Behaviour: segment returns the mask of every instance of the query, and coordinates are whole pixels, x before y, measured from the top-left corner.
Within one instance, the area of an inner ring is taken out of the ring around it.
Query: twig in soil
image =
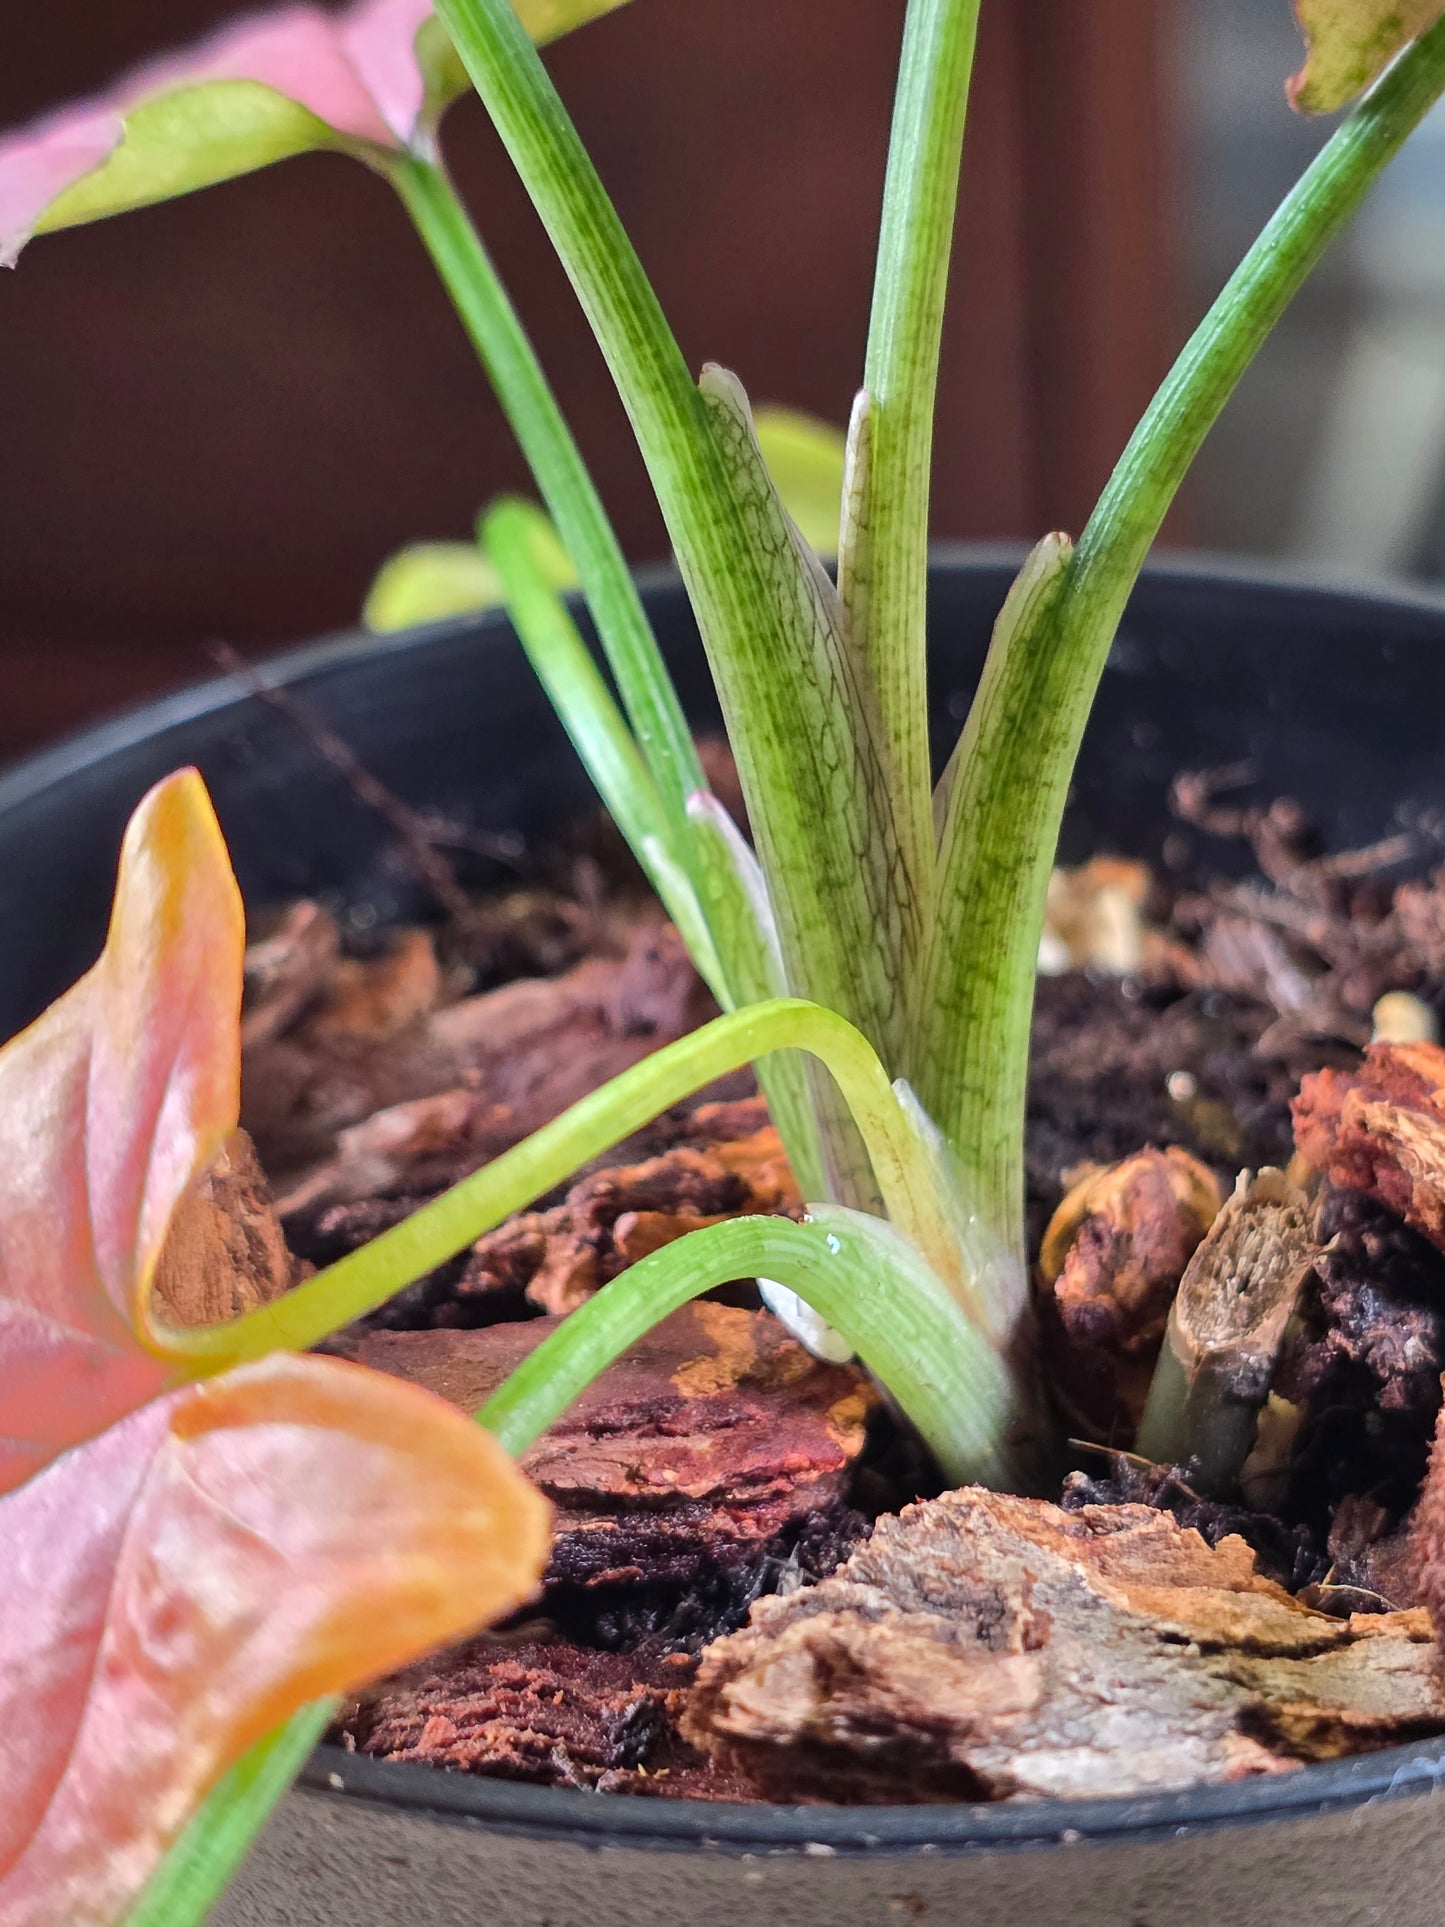
[[[346,783],[356,797],[388,823],[415,872],[448,916],[461,925],[472,915],[472,902],[459,883],[453,867],[440,852],[438,845],[467,849],[513,865],[518,854],[515,840],[462,830],[457,825],[427,816],[407,805],[370,772],[343,738],[312,714],[287,688],[271,684],[228,643],[215,642],[210,651],[218,666],[238,679],[251,694],[284,716]]]

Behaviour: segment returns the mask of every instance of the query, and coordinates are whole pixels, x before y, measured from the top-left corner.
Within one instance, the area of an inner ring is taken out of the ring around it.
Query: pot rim
[[[251,693],[234,674],[223,673],[126,707],[110,717],[67,734],[49,748],[30,753],[0,771],[0,812],[19,806],[55,782],[164,730],[213,713]],[[1305,570],[1225,553],[1181,550],[1153,557],[1141,579],[1191,583],[1202,589],[1246,588],[1298,597],[1376,602],[1445,619],[1445,588],[1422,587],[1386,576],[1357,576]],[[504,609],[493,608],[381,635],[351,627],[264,657],[248,665],[259,688],[286,685],[345,664],[351,657],[402,654],[487,623],[507,624]],[[949,541],[930,546],[930,570],[1018,570],[1030,549],[1023,542]],[[681,577],[672,562],[653,562],[632,572],[643,598],[681,588]]]
[[[662,1850],[709,1849],[729,1854],[959,1852],[1142,1840],[1339,1811],[1377,1800],[1430,1793],[1445,1783],[1445,1736],[1226,1784],[1200,1784],[1144,1796],[946,1805],[792,1806],[628,1797],[478,1778],[421,1764],[375,1760],[322,1744],[298,1777],[301,1787],[452,1824],[482,1824],[515,1834]],[[220,675],[130,708],[0,772],[0,814],[22,806],[52,786],[162,732],[250,699],[234,675]],[[1152,561],[1143,578],[1210,591],[1246,589],[1297,599],[1372,603],[1445,619],[1445,592],[1386,580],[1308,573],[1247,559],[1180,551]],[[381,637],[352,629],[270,656],[254,665],[258,686],[295,684],[367,656],[404,654],[507,618],[500,610],[460,616]],[[929,557],[935,571],[1015,571],[1027,552],[1021,543],[936,544]],[[634,572],[645,597],[680,589],[675,567],[659,563]]]

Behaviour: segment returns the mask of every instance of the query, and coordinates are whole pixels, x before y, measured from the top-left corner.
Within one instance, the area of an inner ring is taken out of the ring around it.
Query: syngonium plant
[[[356,155],[397,190],[441,275],[527,457],[547,511],[504,501],[482,518],[479,555],[493,584],[593,779],[724,1010],[372,1242],[278,1299],[224,1324],[177,1330],[156,1319],[149,1288],[169,1224],[235,1121],[240,923],[233,882],[198,778],[182,773],[144,800],[126,838],[110,940],[97,968],[0,1057],[0,1423],[6,1558],[23,1579],[0,1599],[0,1689],[12,1734],[0,1770],[0,1925],[198,1919],[326,1718],[331,1694],[507,1609],[539,1571],[544,1511],[507,1463],[606,1363],[667,1312],[724,1279],[756,1275],[814,1344],[856,1350],[956,1478],[1026,1483],[1048,1442],[1028,1345],[1021,1160],[1029,1021],[1046,886],[1077,745],[1125,601],[1196,449],[1289,299],[1445,84],[1445,0],[1297,0],[1309,51],[1291,98],[1316,113],[1357,101],[1231,277],[1151,403],[1079,539],[1046,535],[1009,591],[964,731],[935,785],[926,732],[926,569],[933,398],[979,0],[908,0],[863,382],[846,439],[834,577],[789,516],[737,379],[714,366],[693,377],[535,45],[621,1],[368,0],[340,14],[300,5],[254,18],[0,144],[0,256],[13,260],[30,235],[117,213],[317,147]],[[469,1424],[410,1388],[304,1353],[706,1080],[754,1061],[810,1207],[804,1222],[748,1217],[704,1228],[636,1264],[570,1316]],[[569,274],[629,414],[696,614],[743,784],[754,847],[711,794],[635,585],[547,381],[438,154],[438,120],[469,79],[483,100]],[[558,591],[576,573],[601,644],[609,686]]]

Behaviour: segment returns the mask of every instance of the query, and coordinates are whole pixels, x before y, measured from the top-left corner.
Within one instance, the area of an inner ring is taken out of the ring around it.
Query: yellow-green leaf
[[[1296,13],[1308,47],[1307,61],[1289,83],[1289,98],[1298,111],[1314,114],[1334,112],[1363,92],[1402,49],[1445,13],[1445,0],[1296,0]]]
[[[421,542],[400,549],[382,565],[367,596],[362,613],[363,625],[377,633],[388,633],[502,605],[505,599],[497,571],[476,544],[461,542]],[[549,589],[567,591],[577,587],[577,574],[551,523],[537,510],[532,527],[532,556]]]
[[[808,414],[787,408],[762,406],[755,411],[754,424],[757,440],[783,505],[810,547],[824,556],[837,554],[846,440],[841,429]]]

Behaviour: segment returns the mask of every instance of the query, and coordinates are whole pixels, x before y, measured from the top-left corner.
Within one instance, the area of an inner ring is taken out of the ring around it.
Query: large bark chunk
[[[1423,1611],[1339,1620],[1314,1613],[1258,1574],[1244,1542],[1227,1538],[1214,1549],[1166,1515],[1137,1506],[1086,1507],[1072,1514],[1038,1501],[963,1489],[880,1522],[871,1540],[823,1585],[754,1606],[749,1627],[708,1649],[684,1724],[684,1733],[779,1796],[855,1800],[1092,1796],[1136,1792],[1287,1770],[1295,1764],[1445,1730],[1445,1691],[1435,1671],[1429,1617]]]
[[[839,1505],[877,1395],[857,1368],[822,1365],[787,1335],[770,1314],[699,1302],[672,1315],[601,1376],[522,1460],[523,1468],[558,1508],[548,1584],[689,1586],[714,1573],[720,1563],[755,1560],[811,1515]],[[559,1320],[543,1319],[470,1331],[374,1332],[346,1342],[345,1355],[424,1385],[465,1410],[475,1410]]]
[[[228,1322],[287,1291],[302,1271],[288,1250],[268,1184],[249,1136],[238,1128],[180,1205],[157,1267],[152,1291],[161,1317],[176,1326],[187,1327]]]

